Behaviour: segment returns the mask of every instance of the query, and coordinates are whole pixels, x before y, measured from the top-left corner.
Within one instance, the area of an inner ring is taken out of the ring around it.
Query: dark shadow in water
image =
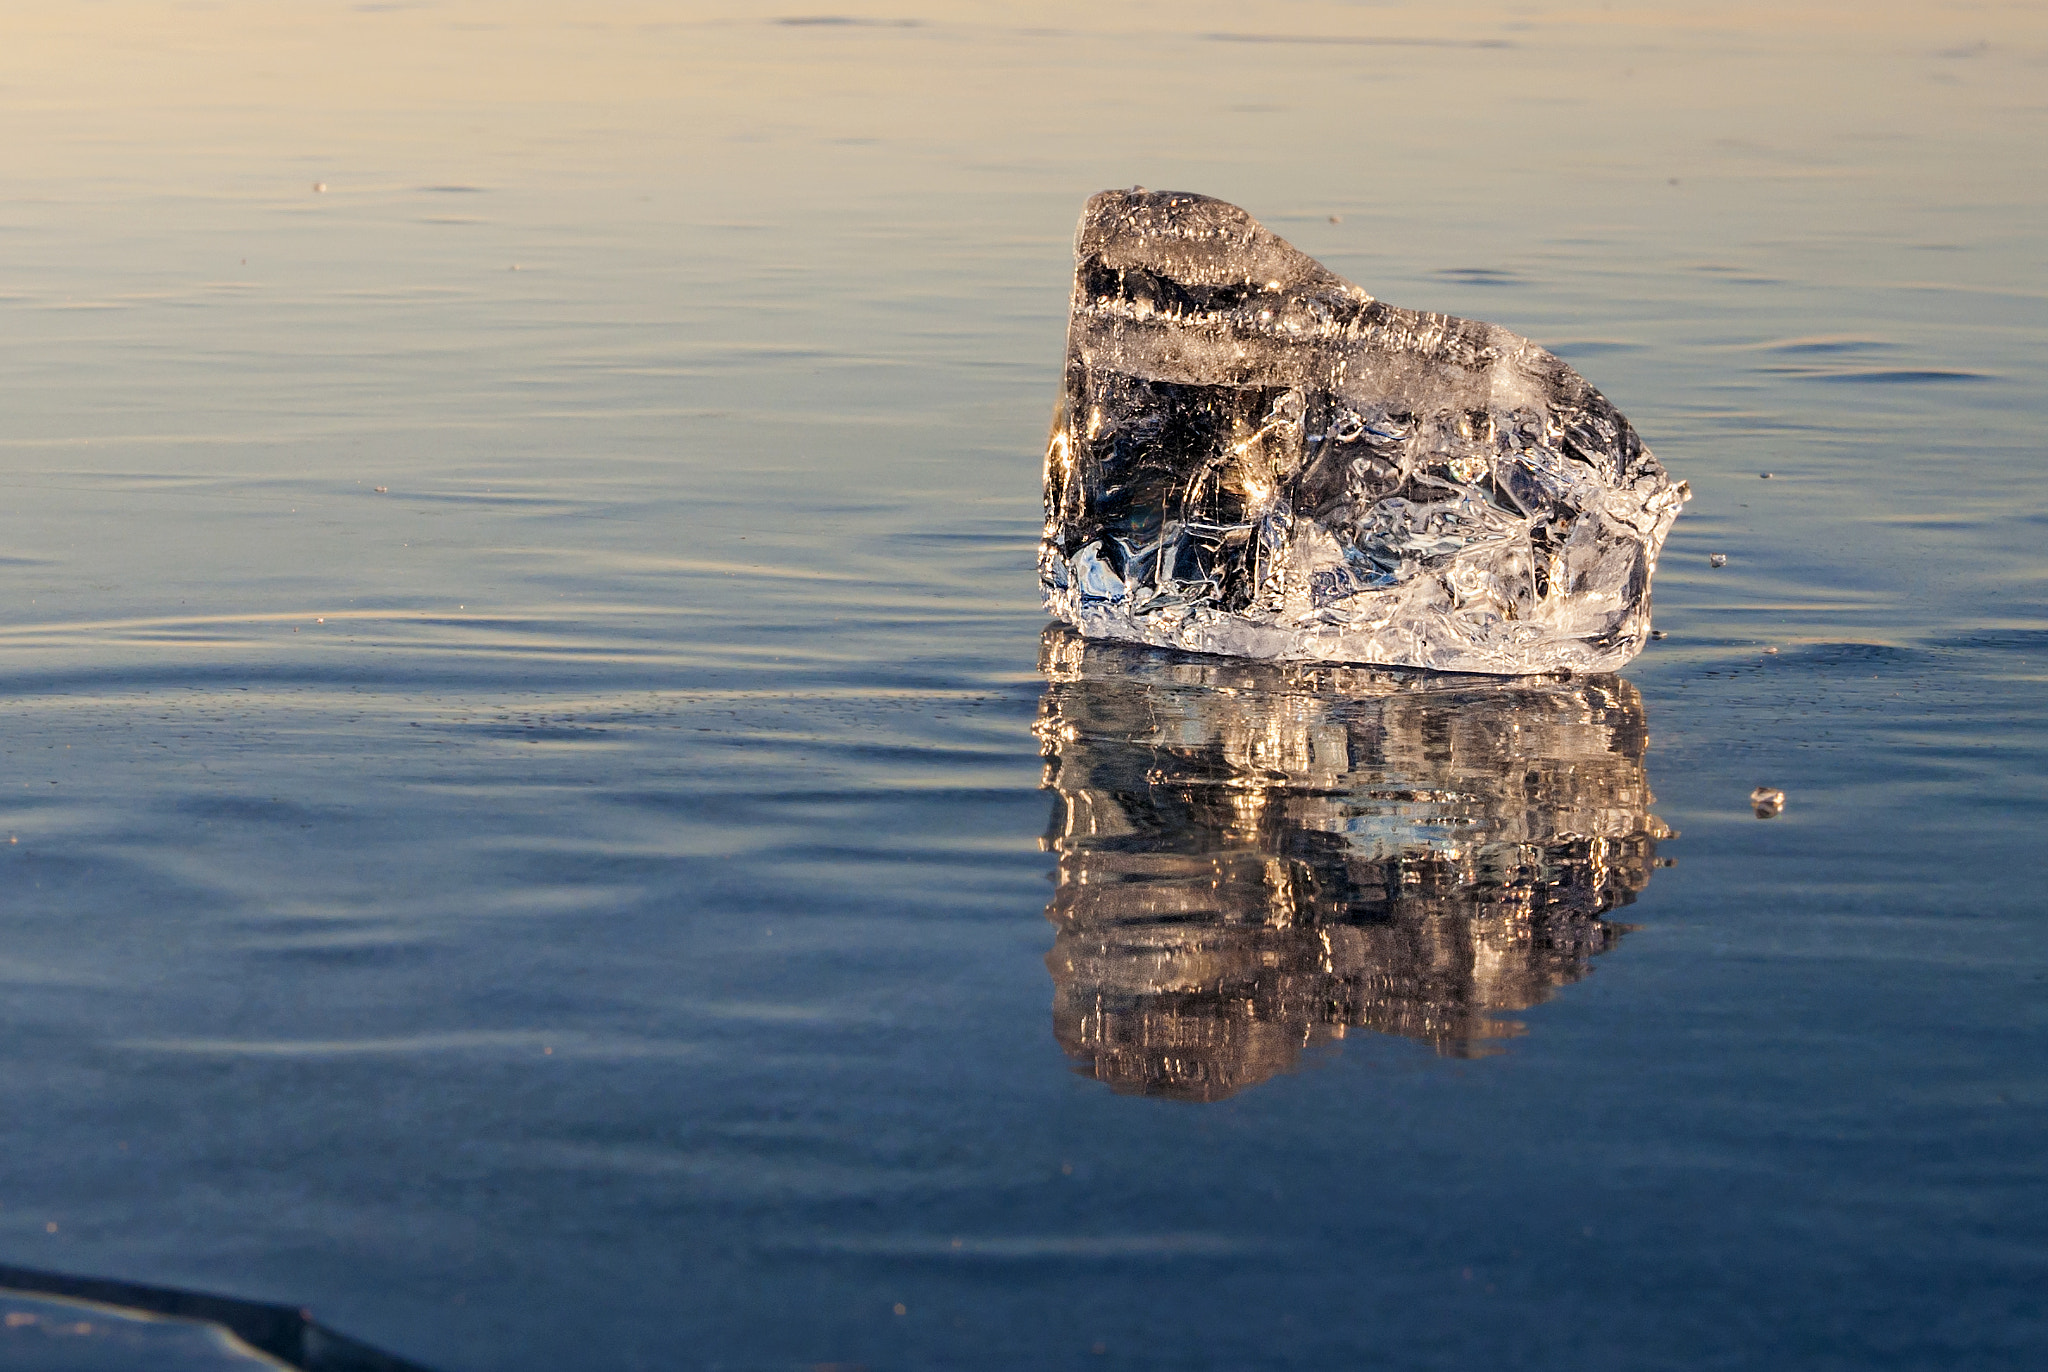
[[[1260,664],[1084,640],[1059,625],[1044,633],[1040,664],[1047,682],[1036,727],[1055,799],[1045,845],[1058,855],[1057,889],[1046,913],[1058,933],[1046,961],[1054,982],[1054,1034],[1080,1070],[1121,1092],[1213,1102],[1296,1066],[1305,1048],[1361,1028],[1425,1040],[1446,1056],[1481,1056],[1523,1028],[1510,1018],[1579,978],[1629,928],[1603,919],[1646,886],[1665,827],[1649,811],[1644,710],[1635,687],[1617,676],[1505,679],[1301,664]]]
[[[195,1292],[0,1265],[0,1366],[43,1369],[47,1372],[127,1372],[146,1368],[158,1372],[229,1372],[282,1366],[312,1372],[428,1372],[419,1365],[389,1355],[314,1323],[305,1311]]]

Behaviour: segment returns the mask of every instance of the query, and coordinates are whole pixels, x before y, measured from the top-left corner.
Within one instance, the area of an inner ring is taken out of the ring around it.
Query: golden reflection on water
[[[1036,727],[1055,799],[1046,842],[1058,856],[1057,887],[1046,913],[1058,932],[1046,962],[1054,980],[1054,1035],[1082,1070],[1120,1092],[1214,1102],[1294,1067],[1305,1048],[1361,1028],[1424,1040],[1448,1056],[1483,1055],[1524,1028],[1510,1017],[1575,981],[1629,928],[1605,918],[1645,888],[1667,829],[1650,812],[1644,708],[1635,687],[1615,675],[1560,680],[1435,677],[1362,668],[1253,664],[1088,641],[1059,626],[1045,631],[1040,664],[1047,681]]]

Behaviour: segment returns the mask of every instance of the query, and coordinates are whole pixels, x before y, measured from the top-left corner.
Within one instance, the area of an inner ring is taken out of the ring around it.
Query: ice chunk
[[[382,1352],[314,1322],[306,1310],[193,1291],[0,1264],[0,1366],[91,1370],[178,1369],[182,1372],[275,1372],[282,1368],[321,1372],[427,1372],[424,1367]]]
[[[1622,415],[1557,356],[1498,326],[1385,305],[1286,243],[1234,206],[1200,195],[1132,190],[1095,195],[1080,220],[1064,382],[1047,452],[1041,576],[1048,611],[1089,636],[1255,658],[1346,661],[1504,674],[1619,668],[1639,652],[1650,628],[1650,585],[1660,546],[1689,491],[1671,481]]]
[[[1667,830],[1650,811],[1644,708],[1634,687],[1610,674],[1504,680],[1339,665],[1244,662],[1085,639],[1053,625],[1041,643],[1046,686],[1036,727],[1054,800],[1046,839],[1059,864],[1050,905],[1054,1035],[1083,1071],[1120,1092],[1215,1101],[1293,1067],[1306,1047],[1362,1029],[1413,1037],[1455,1057],[1484,1054],[1521,1029],[1512,1016],[1581,977],[1626,928],[1605,918],[1648,884]]]

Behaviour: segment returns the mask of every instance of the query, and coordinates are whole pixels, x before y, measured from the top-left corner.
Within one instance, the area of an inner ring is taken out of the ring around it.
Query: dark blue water
[[[1296,3],[1245,11],[1049,10],[1042,31],[964,4],[815,25],[698,12],[121,8],[122,48],[91,14],[26,21],[0,105],[19,129],[0,210],[0,569],[10,595],[0,626],[0,1263],[276,1302],[432,1368],[2036,1367],[2048,1352],[2048,848],[2043,360],[2040,34],[2026,14],[1961,21],[1879,9],[1856,33],[1804,8],[1733,19],[1645,5],[1593,20]],[[1387,300],[1501,321],[1572,359],[1696,492],[1657,573],[1657,644],[1618,680],[1537,691],[1252,678],[1156,654],[1063,657],[1035,602],[1039,459],[1062,343],[1072,220],[1090,191],[1138,181],[1225,196]],[[1426,38],[1436,45],[1222,41],[1214,36]],[[47,1365],[24,1320],[0,1364]]]

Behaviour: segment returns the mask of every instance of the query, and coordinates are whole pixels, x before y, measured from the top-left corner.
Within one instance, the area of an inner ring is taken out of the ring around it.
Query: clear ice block
[[[1512,675],[1561,670],[1612,671],[1634,658],[1650,634],[1650,584],[1661,545],[1689,491],[1671,480],[1620,413],[1556,355],[1498,326],[1384,304],[1277,237],[1235,206],[1197,194],[1109,190],[1090,199],[1079,226],[1064,383],[1046,455],[1040,572],[1047,610],[1088,636],[1252,658],[1348,662]]]

